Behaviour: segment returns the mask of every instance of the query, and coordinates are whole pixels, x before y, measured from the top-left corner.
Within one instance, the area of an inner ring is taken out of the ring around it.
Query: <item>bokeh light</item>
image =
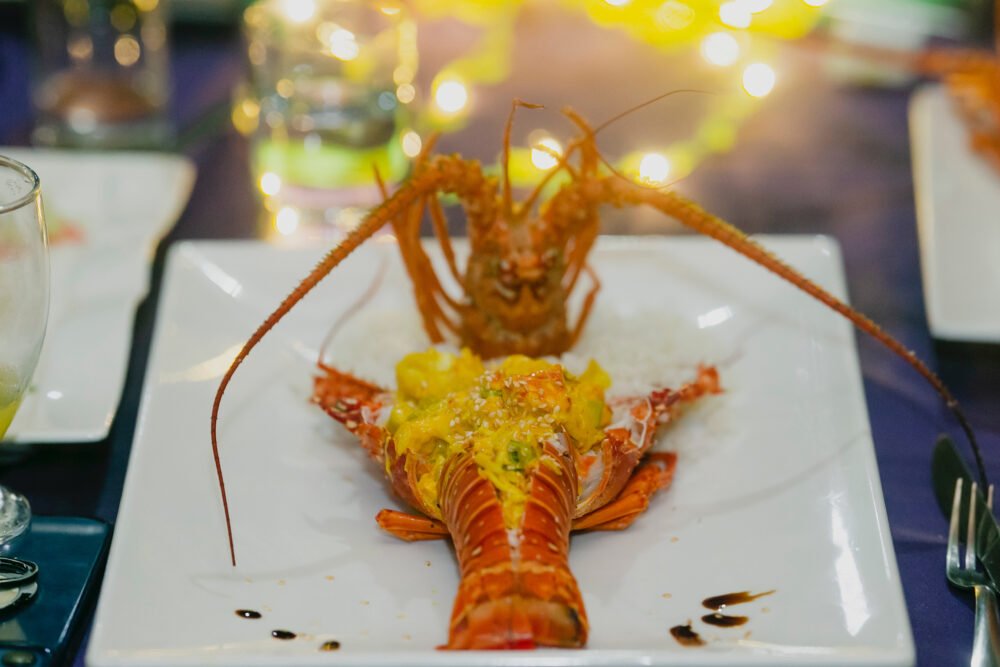
[[[639,166],[639,174],[640,180],[652,184],[660,184],[665,183],[669,176],[671,169],[671,165],[667,157],[659,153],[652,152],[644,155],[641,160]]]
[[[769,94],[774,88],[776,81],[776,74],[773,68],[766,64],[762,63],[754,63],[745,68],[742,79],[744,88],[748,94],[754,97],[763,97]]]
[[[279,210],[275,220],[275,227],[278,232],[284,236],[288,236],[292,234],[298,229],[300,218],[299,213],[294,207],[284,207]]]
[[[458,113],[464,109],[468,103],[468,92],[464,84],[456,80],[445,80],[440,83],[437,88],[434,96],[435,102],[439,109],[444,112],[450,114]]]
[[[341,28],[337,28],[331,32],[327,42],[330,53],[337,58],[346,61],[353,60],[359,56],[360,49],[355,36],[351,31]]]
[[[752,19],[752,13],[747,5],[737,0],[732,0],[721,5],[719,9],[719,17],[722,23],[734,28],[744,29],[750,26]]]
[[[277,194],[281,188],[281,180],[279,176],[272,172],[265,172],[260,179],[260,189],[265,195],[272,196]]]
[[[310,20],[315,14],[316,8],[314,0],[284,0],[283,9],[290,20],[297,23],[303,23]]]
[[[416,157],[420,152],[422,148],[422,140],[418,133],[412,130],[408,130],[401,136],[401,144],[403,152],[407,157],[412,158]]]
[[[416,89],[411,83],[403,83],[398,86],[396,90],[396,96],[400,103],[404,104],[408,104],[414,100],[416,96]]]
[[[709,35],[704,38],[701,44],[701,52],[704,58],[709,62],[718,66],[725,66],[732,65],[739,58],[740,52],[740,48],[738,43],[734,37],[728,33],[722,32],[717,32]]]
[[[135,64],[141,58],[141,47],[138,41],[130,35],[122,35],[115,41],[114,48],[114,56],[117,62],[125,67],[129,67]]]
[[[746,8],[746,9],[752,13],[758,13],[766,10],[772,6],[774,0],[739,0]]]

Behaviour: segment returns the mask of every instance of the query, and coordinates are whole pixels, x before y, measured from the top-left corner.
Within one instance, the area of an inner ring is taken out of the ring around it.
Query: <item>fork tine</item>
[[[976,535],[978,525],[976,521],[977,515],[977,490],[978,486],[976,482],[972,482],[970,489],[968,503],[968,515],[966,539],[965,566],[966,570],[975,570],[976,566]]]
[[[947,549],[946,556],[946,566],[949,572],[959,567],[959,557],[958,536],[961,507],[962,490],[963,482],[962,478],[958,478],[956,482],[950,519]]]

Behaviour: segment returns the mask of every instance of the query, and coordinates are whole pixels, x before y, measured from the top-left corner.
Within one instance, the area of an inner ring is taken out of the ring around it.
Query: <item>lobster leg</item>
[[[584,268],[593,283],[591,289],[586,296],[577,322],[571,334],[570,343],[571,348],[577,342],[583,330],[583,328],[591,312],[601,285],[600,281],[596,274],[590,266],[586,265]]]
[[[461,285],[463,281],[463,277],[458,270],[454,252],[447,229],[447,225],[442,207],[436,196],[430,196],[428,199],[428,206],[433,226],[449,268],[454,279]]]
[[[448,538],[449,534],[447,527],[439,521],[422,516],[383,508],[376,516],[376,521],[382,529],[400,539],[407,541],[417,541]]]
[[[614,425],[605,430],[605,436],[598,452],[589,454],[577,465],[581,471],[582,496],[577,503],[575,517],[580,520],[615,502],[632,479],[637,466],[641,465],[644,455],[652,445],[656,432],[676,418],[685,407],[708,395],[722,393],[715,367],[700,366],[694,381],[685,383],[675,390],[667,388],[652,391],[644,399],[626,398],[612,403]]]
[[[592,530],[621,530],[630,526],[648,507],[653,495],[670,484],[672,480],[676,463],[676,455],[672,453],[654,453],[647,456],[629,479],[617,498],[610,503],[592,513],[574,520],[572,526],[573,531]]]

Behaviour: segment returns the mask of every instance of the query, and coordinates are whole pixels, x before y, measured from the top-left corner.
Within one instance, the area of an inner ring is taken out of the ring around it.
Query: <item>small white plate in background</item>
[[[27,164],[40,176],[46,220],[50,233],[51,291],[49,321],[43,350],[30,388],[5,439],[33,443],[58,442],[94,442],[105,438],[120,401],[130,350],[135,307],[148,291],[150,268],[156,245],[178,218],[189,198],[195,175],[193,163],[181,156],[157,153],[99,153],[0,147],[0,153]]]
[[[1000,185],[1000,171],[971,149],[968,129],[957,113],[945,87],[936,85],[923,88],[913,96],[910,108],[910,123],[917,216],[924,290],[929,327],[935,338],[971,342],[1000,342]]]

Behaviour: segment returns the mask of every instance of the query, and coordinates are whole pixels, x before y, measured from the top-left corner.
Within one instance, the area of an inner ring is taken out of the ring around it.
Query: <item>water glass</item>
[[[47,243],[42,211],[39,179],[31,169],[16,161],[0,156],[0,439],[4,435],[15,415],[32,376],[42,345],[48,312],[48,290],[49,280]],[[0,545],[26,530],[30,519],[30,508],[24,497],[0,486]]]
[[[392,1],[340,0],[263,0],[246,9],[244,20],[251,74],[248,96],[236,105],[251,119],[252,171],[270,215],[271,232],[280,235],[304,234],[306,227],[332,229],[355,221],[361,208],[379,202],[380,195],[373,176],[375,167],[389,183],[403,177],[409,165],[401,144],[405,104],[413,100],[412,80],[416,67],[415,29],[403,5]]]
[[[166,0],[35,0],[30,3],[36,38],[36,74],[32,91],[37,117],[33,140],[39,144],[94,148],[162,148],[171,138],[165,115],[169,92],[167,49]]]

